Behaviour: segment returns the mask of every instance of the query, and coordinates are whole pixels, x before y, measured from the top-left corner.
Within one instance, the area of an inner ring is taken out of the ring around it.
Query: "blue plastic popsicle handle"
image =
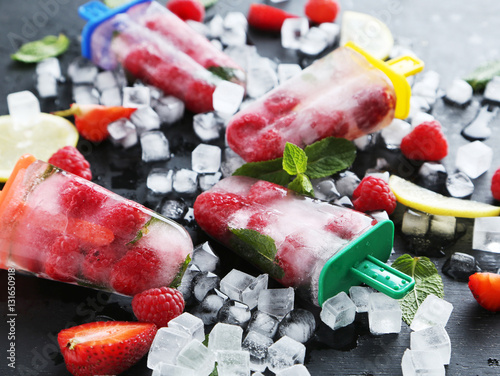
[[[111,10],[105,4],[99,1],[95,0],[82,5],[78,9],[78,13],[80,17],[87,21],[92,21],[108,13]]]

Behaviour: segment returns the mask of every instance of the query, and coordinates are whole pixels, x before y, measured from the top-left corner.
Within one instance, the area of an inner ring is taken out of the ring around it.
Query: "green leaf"
[[[209,376],[218,376],[218,371],[217,367],[218,363],[216,361],[214,367],[214,368],[212,372]]]
[[[291,143],[287,142],[285,146],[283,157],[283,168],[287,173],[291,175],[295,175],[300,174],[306,172],[308,159],[304,151],[299,147]]]
[[[219,1],[217,0],[201,0],[201,1],[205,8],[208,8],[214,5]]]
[[[314,190],[312,184],[307,175],[303,174],[298,174],[296,178],[288,185],[288,188],[300,194],[307,195],[313,197],[314,197]]]
[[[191,258],[189,254],[188,254],[182,265],[180,267],[178,272],[176,276],[171,283],[169,287],[176,288],[180,286],[182,279],[183,276],[188,266],[191,261]]]
[[[212,66],[207,68],[207,70],[211,72],[213,74],[224,80],[231,81],[237,77],[236,69],[235,68],[225,67],[216,66]]]
[[[484,90],[487,83],[496,76],[500,76],[500,60],[495,60],[497,61],[492,61],[478,67],[464,79],[473,87],[474,91],[480,91]]]
[[[314,179],[329,176],[350,167],[354,161],[356,156],[356,149],[352,142],[342,138],[329,137],[319,141],[311,145],[307,146],[304,150],[308,158],[308,163],[306,173],[311,179]]]
[[[130,2],[130,0],[104,0],[104,4],[109,8],[114,8],[118,7],[122,5]]]
[[[36,63],[41,61],[46,58],[57,56],[66,51],[69,46],[69,40],[63,33],[58,36],[49,35],[40,40],[27,43],[21,46],[17,52],[11,55],[11,59],[27,63]]]
[[[425,257],[414,257],[406,254],[399,257],[392,265],[392,267],[414,278],[415,280],[415,288],[407,294],[405,298],[401,299],[400,302],[403,314],[403,320],[410,325],[418,308],[429,294],[433,294],[440,298],[444,298],[444,289],[442,280],[435,266],[429,258]]]
[[[232,175],[247,176],[268,181],[279,185],[286,186],[290,180],[290,178],[287,172],[283,170],[283,158],[274,159],[274,160],[259,162],[253,162],[247,163],[242,166],[235,171]]]

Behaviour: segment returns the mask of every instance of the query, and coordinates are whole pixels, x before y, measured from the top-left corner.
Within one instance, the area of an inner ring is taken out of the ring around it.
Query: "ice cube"
[[[354,322],[356,311],[356,306],[345,292],[341,292],[336,295],[328,299],[323,303],[320,315],[321,320],[327,325],[334,330],[347,326]]]
[[[121,89],[117,87],[113,87],[113,88],[106,89],[102,91],[100,96],[99,99],[100,104],[106,106],[121,106],[122,104],[122,98]]]
[[[195,316],[187,312],[183,312],[182,314],[172,319],[168,323],[168,328],[174,329],[188,333],[192,339],[197,339],[201,342],[205,341],[204,325],[202,320]]]
[[[450,196],[457,198],[466,198],[472,195],[474,191],[474,184],[468,176],[462,172],[452,174],[448,176],[445,183],[446,189]]]
[[[245,28],[237,26],[233,28],[224,28],[222,33],[220,39],[223,45],[230,46],[238,46],[245,45],[247,40],[247,36]]]
[[[43,75],[48,75],[52,77],[58,81],[62,81],[63,79],[61,72],[60,64],[58,58],[54,57],[48,57],[37,63],[36,68],[36,73],[38,76]]]
[[[402,313],[399,303],[396,299],[393,299],[381,293],[372,293],[369,297],[368,317],[370,332],[376,335],[392,333],[398,333],[401,331]]]
[[[239,167],[246,163],[243,159],[230,148],[226,148],[224,155],[224,160],[221,165],[222,176],[225,177],[231,176]]]
[[[153,168],[148,175],[146,185],[153,193],[158,194],[164,194],[168,193],[172,191],[172,184],[173,170],[162,168]]]
[[[279,319],[262,311],[257,310],[252,314],[250,322],[249,320],[247,331],[254,331],[266,336],[270,338],[273,338],[277,332],[279,323]]]
[[[165,199],[160,205],[158,212],[162,215],[169,218],[176,220],[183,218],[187,211],[187,207],[186,203],[180,200],[170,199]]]
[[[411,350],[432,351],[438,359],[439,358],[445,366],[450,363],[451,349],[451,343],[448,334],[442,325],[438,325],[433,326],[418,331],[410,333]]]
[[[277,372],[275,376],[309,376],[311,375],[305,366],[301,364],[297,364],[290,367],[289,367]]]
[[[456,218],[452,216],[433,215],[430,221],[429,235],[433,236],[434,239],[439,239],[445,241],[451,241],[455,238],[456,228]]]
[[[211,44],[217,49],[220,51],[223,51],[224,48],[222,42],[217,39],[213,39],[209,41],[211,42]]]
[[[300,45],[300,52],[306,55],[311,56],[317,56],[327,48],[329,44],[329,36],[325,31],[318,27],[313,27],[308,30],[306,34],[301,37],[299,41]]]
[[[196,376],[194,370],[184,367],[171,364],[164,363],[160,363],[153,371],[152,376]]]
[[[217,146],[205,144],[201,143],[192,152],[191,158],[192,162],[192,167],[193,171],[200,173],[215,173],[219,171],[221,164],[221,149]]]
[[[487,84],[485,88],[484,95],[484,97],[485,101],[490,102],[497,105],[500,104],[500,77],[498,76],[494,76]]]
[[[218,115],[226,119],[236,113],[242,101],[244,96],[245,90],[243,86],[224,80],[223,79],[216,87],[213,94],[213,106]]]
[[[72,97],[74,102],[78,104],[99,104],[100,102],[99,94],[93,86],[89,85],[73,85],[72,90]]]
[[[214,174],[204,174],[199,177],[199,186],[202,191],[206,191],[213,187],[220,180],[222,176],[222,172],[217,172]]]
[[[13,122],[21,126],[29,126],[38,123],[38,118],[40,114],[40,105],[36,96],[29,91],[22,91],[13,93],[7,95],[8,110]]]
[[[193,128],[196,134],[202,141],[207,142],[216,139],[220,137],[220,125],[218,121],[213,112],[205,113],[193,115]]]
[[[186,169],[182,169],[177,171],[174,175],[173,180],[173,188],[175,192],[182,194],[193,194],[196,192],[198,185],[197,181],[198,177],[198,173],[194,171]]]
[[[453,305],[450,303],[432,294],[429,294],[418,308],[410,327],[412,330],[417,331],[439,324],[445,327],[453,309]]]
[[[193,339],[180,352],[177,357],[177,365],[195,370],[196,374],[202,376],[207,376],[211,374],[215,365],[216,356],[212,351],[203,345],[200,341]]]
[[[301,343],[289,337],[286,336],[282,337],[268,348],[268,367],[272,372],[276,373],[281,370],[292,366],[295,364],[303,364],[306,350],[305,346]]]
[[[409,115],[407,121],[412,119],[417,114],[421,112],[427,112],[431,110],[431,107],[425,98],[422,97],[417,95],[412,95],[410,99],[410,110]]]
[[[408,210],[403,214],[402,226],[402,230],[403,234],[410,236],[424,236],[427,232],[429,228],[430,224],[430,216],[425,213],[412,210]]]
[[[229,299],[225,301],[218,314],[218,320],[223,323],[238,325],[242,327],[246,327],[251,317],[251,312],[249,308],[246,304],[236,301],[236,300]]]
[[[219,288],[220,279],[217,275],[211,272],[205,272],[201,271],[200,273],[196,275],[193,279],[193,294],[196,299],[201,302],[207,295],[209,291],[215,288]]]
[[[247,31],[248,27],[248,24],[246,16],[243,13],[239,12],[231,11],[233,12],[228,12],[224,18],[224,27],[229,29],[236,28],[240,28],[240,27]]]
[[[102,92],[107,89],[114,88],[119,86],[115,76],[112,71],[105,71],[98,73],[95,79],[94,84],[95,88],[100,92]]]
[[[445,166],[442,164],[434,162],[424,162],[418,172],[418,184],[423,187],[433,191],[438,192],[442,191],[446,181],[447,177],[447,172]]]
[[[268,351],[269,346],[273,345],[273,340],[269,337],[255,331],[249,330],[242,343],[242,349],[248,351],[250,355],[250,368],[255,371],[259,371],[264,372],[266,368],[266,362]]]
[[[322,179],[313,179],[312,183],[315,195],[316,198],[327,201],[331,201],[336,199],[340,197],[339,193],[332,178],[324,178]]]
[[[305,18],[287,18],[283,23],[281,29],[281,43],[283,48],[296,50],[300,48],[300,38],[308,33],[309,27],[309,21]]]
[[[450,103],[460,106],[464,106],[470,102],[472,98],[473,94],[473,90],[470,84],[464,80],[459,78],[453,80],[449,87],[446,89],[445,100]]]
[[[236,46],[230,46],[223,51],[229,56],[242,68],[246,71],[248,70],[248,65],[250,60],[260,57],[257,52],[256,46],[242,45]]]
[[[83,57],[77,57],[69,64],[67,72],[74,85],[80,84],[84,84],[93,85],[96,77],[98,73],[98,69],[96,65],[89,60]]]
[[[369,214],[378,222],[381,222],[390,219],[388,214],[385,210],[381,210],[379,211],[374,211]]]
[[[180,120],[184,115],[185,107],[184,102],[177,98],[173,96],[163,96],[154,104],[154,109],[157,113],[159,117],[161,122],[170,125]]]
[[[462,171],[472,179],[475,179],[487,171],[491,165],[493,157],[493,149],[480,141],[474,141],[467,144],[460,146],[457,150],[455,164],[458,170]]]
[[[201,273],[200,269],[194,264],[190,263],[186,269],[182,278],[181,283],[178,289],[183,295],[185,302],[188,303],[192,300],[193,296],[193,280],[195,276]],[[173,201],[175,200],[170,200]]]
[[[482,217],[478,218],[475,218],[474,223],[472,246],[473,249],[478,250],[486,251],[496,253],[500,253],[500,217]]]
[[[400,147],[401,142],[404,137],[411,132],[412,126],[407,122],[403,120],[399,119],[394,119],[387,127],[383,128],[381,132],[381,136],[383,139],[387,148],[393,150],[391,149],[396,149]]]
[[[353,204],[349,197],[345,196],[343,196],[338,199],[334,201],[335,205],[341,206],[353,209]]]
[[[431,107],[434,104],[437,98],[437,91],[439,87],[440,76],[437,72],[433,71],[428,71],[420,75],[420,79],[413,85],[412,91],[412,95],[424,97]]]
[[[349,290],[349,295],[351,299],[356,306],[356,312],[361,313],[368,311],[369,295],[373,293],[372,289],[368,287],[358,286],[352,286]]]
[[[192,258],[191,262],[197,265],[201,271],[214,273],[218,268],[220,261],[218,256],[213,252],[212,248],[208,242],[203,243],[198,245],[193,249]],[[221,283],[220,281],[222,291],[222,280]]]
[[[50,98],[57,97],[58,94],[57,89],[57,82],[56,78],[49,74],[43,73],[45,74],[38,74],[36,77],[36,87],[38,94],[40,98]]]
[[[188,209],[186,213],[183,218],[184,221],[188,223],[193,223],[195,219],[194,216],[194,209],[190,207],[188,207]]]
[[[189,19],[185,21],[193,30],[207,38],[210,36],[210,30],[209,26],[204,24],[204,23],[191,20],[189,20]]]
[[[459,281],[467,282],[472,274],[482,271],[478,264],[474,256],[467,254],[459,252],[455,252],[444,262],[442,269],[443,273]]]
[[[221,36],[224,30],[224,20],[220,14],[216,14],[208,23],[208,24],[210,31],[210,36],[213,38],[217,38]]]
[[[490,111],[489,106],[482,107],[477,116],[468,126],[463,129],[462,133],[466,138],[474,140],[484,140],[490,137],[492,132],[489,125],[492,120],[497,114],[499,110],[497,107]]]
[[[148,368],[153,369],[157,367],[160,363],[175,364],[177,355],[191,340],[191,336],[187,332],[167,327],[158,329],[148,354],[147,364]]]
[[[416,376],[420,375],[437,376],[445,376],[445,369],[443,363],[435,355],[434,351],[420,351],[407,349],[404,354],[401,362],[403,376]]]
[[[279,84],[283,83],[294,76],[300,74],[302,70],[301,66],[298,64],[288,64],[282,63],[280,64],[279,64],[277,69],[278,73],[278,78]]]
[[[306,343],[313,336],[316,326],[316,321],[314,316],[311,312],[301,308],[297,308],[289,312],[280,322],[278,328],[278,332],[280,336],[287,336],[301,343]]]
[[[242,292],[242,302],[249,306],[251,310],[256,307],[258,303],[258,299],[261,291],[267,289],[268,285],[268,274],[261,274],[254,279]]]
[[[265,312],[276,317],[281,320],[286,314],[292,310],[294,306],[295,292],[293,288],[289,287],[289,288],[268,289],[261,292],[258,299],[258,310]]]
[[[412,116],[411,124],[412,128],[414,128],[423,123],[426,122],[434,121],[435,120],[434,116],[428,113],[423,111],[419,111]]]
[[[327,37],[328,46],[332,46],[337,40],[340,34],[340,26],[337,24],[328,22],[324,22],[319,25],[319,29],[320,29],[326,33]]]
[[[150,106],[144,106],[139,108],[131,115],[130,120],[136,127],[139,134],[149,131],[156,130],[160,128],[160,119],[158,115]]]
[[[132,87],[125,87],[123,90],[123,106],[131,108],[138,108],[148,106],[150,106],[150,88],[146,86],[136,86]]]
[[[353,192],[357,187],[359,185],[360,181],[359,177],[354,173],[350,171],[345,171],[339,175],[339,178],[335,181],[336,187],[340,195],[343,196],[352,197]]]
[[[170,159],[170,152],[169,143],[165,135],[160,131],[148,131],[150,132],[145,132],[140,135],[140,140],[142,151],[142,160],[145,162],[153,162],[162,161]],[[175,179],[174,184],[175,186]]]
[[[243,329],[239,326],[225,323],[217,323],[213,328],[209,334],[208,339],[208,348],[212,351],[217,354],[220,350],[241,350],[241,346],[243,333]]]
[[[258,98],[265,94],[278,85],[278,77],[272,63],[269,59],[261,57],[256,57],[250,60],[247,72],[247,95],[252,98]]]
[[[210,325],[216,323],[218,319],[218,314],[225,302],[225,301],[229,299],[222,294],[214,293],[206,296],[201,303],[196,306],[192,313],[203,321],[205,325]]]
[[[217,368],[219,376],[250,376],[250,355],[248,351],[235,350],[227,350],[219,351],[217,355]]]
[[[221,291],[227,295],[232,299],[237,300],[243,303],[242,293],[248,286],[254,282],[255,277],[236,269],[232,269],[225,277],[221,279],[220,286]]]

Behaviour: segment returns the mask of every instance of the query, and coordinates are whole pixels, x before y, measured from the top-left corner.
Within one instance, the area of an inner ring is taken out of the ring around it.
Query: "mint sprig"
[[[60,55],[68,49],[70,41],[64,34],[59,34],[59,36],[49,35],[40,40],[26,43],[21,46],[17,52],[11,55],[11,59],[26,63],[37,63],[49,57],[52,57]]]
[[[433,294],[440,298],[444,298],[444,289],[442,279],[435,266],[429,258],[425,257],[413,257],[406,254],[399,257],[392,265],[392,267],[414,278],[415,282],[415,286],[413,290],[400,300],[400,304],[403,315],[403,320],[410,325],[418,308],[429,294]]]
[[[471,85],[474,91],[480,91],[484,90],[488,82],[496,76],[500,76],[500,60],[495,60],[497,61],[492,61],[478,67],[464,79]]]
[[[284,150],[283,165],[283,169],[290,175],[296,175],[301,174],[306,172],[307,168],[307,162],[308,158],[305,152],[299,147],[291,143],[287,142]]]

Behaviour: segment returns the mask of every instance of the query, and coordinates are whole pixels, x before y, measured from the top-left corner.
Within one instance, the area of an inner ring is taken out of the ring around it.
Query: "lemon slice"
[[[76,146],[78,139],[78,132],[72,123],[61,117],[43,113],[40,116],[40,122],[30,127],[19,128],[15,127],[9,115],[0,116],[0,182],[5,182],[8,178],[17,160],[24,154],[29,153],[41,160],[47,161],[53,153],[62,147],[69,145]]]
[[[500,207],[495,206],[475,201],[459,199],[445,196],[426,189],[406,180],[392,174],[389,180],[389,185],[396,197],[397,201],[411,208],[431,214],[438,215],[451,216],[465,218],[471,218],[492,216],[496,216],[500,215]]]
[[[342,46],[351,41],[355,43],[374,57],[383,60],[388,57],[394,44],[394,39],[387,25],[378,19],[368,14],[350,11],[345,11],[342,16],[341,27],[340,45]]]

